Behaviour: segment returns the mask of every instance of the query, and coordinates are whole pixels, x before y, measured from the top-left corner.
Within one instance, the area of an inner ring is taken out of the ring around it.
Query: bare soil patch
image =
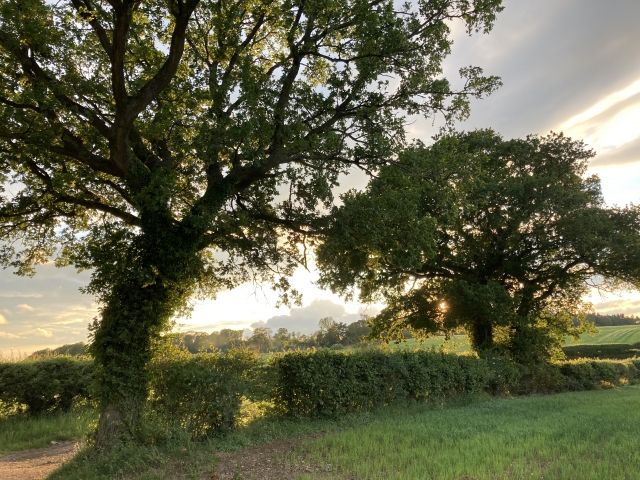
[[[218,453],[219,462],[215,474],[207,479],[214,480],[229,480],[234,478],[241,478],[245,480],[292,480],[301,475],[313,473],[324,478],[344,478],[337,472],[333,470],[330,464],[319,465],[306,462],[304,452],[300,450],[301,438],[283,440],[259,446],[246,448],[238,451]],[[306,440],[314,437],[305,437]]]
[[[27,450],[6,455],[0,458],[0,479],[5,480],[39,480],[44,479],[62,464],[66,460],[73,456],[80,448],[79,442],[71,441],[63,441],[47,447]]]

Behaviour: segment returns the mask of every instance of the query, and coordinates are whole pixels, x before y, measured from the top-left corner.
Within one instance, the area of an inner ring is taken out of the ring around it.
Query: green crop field
[[[392,350],[405,348],[414,349],[416,348],[421,349],[429,349],[434,348],[438,349],[442,348],[451,352],[461,352],[470,351],[470,346],[465,335],[456,335],[449,340],[445,340],[444,337],[433,337],[421,342],[414,339],[409,339],[405,342],[397,344],[390,344],[389,346]]]
[[[636,435],[640,427],[640,387],[626,387],[613,390],[503,399],[439,410],[409,408],[406,415],[399,414],[382,416],[370,425],[329,434],[318,439],[306,442],[303,446],[306,463],[322,466],[333,474],[300,478],[399,479],[575,479],[640,479],[640,436]],[[301,461],[293,455],[290,461]]]
[[[601,331],[594,336],[586,334],[582,335],[580,343],[587,344],[600,344],[619,343],[632,344],[640,342],[640,325],[632,325],[628,326],[615,326],[597,327]]]

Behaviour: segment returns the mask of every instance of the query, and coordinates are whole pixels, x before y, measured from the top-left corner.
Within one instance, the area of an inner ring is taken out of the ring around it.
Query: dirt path
[[[45,478],[56,469],[67,459],[75,454],[79,447],[78,442],[70,441],[65,441],[46,447],[21,451],[0,457],[0,479],[5,480],[40,480]]]

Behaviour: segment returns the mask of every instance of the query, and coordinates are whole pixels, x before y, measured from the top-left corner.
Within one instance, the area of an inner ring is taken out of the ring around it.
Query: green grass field
[[[333,472],[331,478],[403,480],[416,479],[589,479],[640,479],[640,436],[636,435],[640,427],[640,387],[626,387],[613,390],[491,400],[462,407],[437,410],[415,407],[404,414],[397,412],[382,416],[370,425],[327,435],[303,445],[308,463],[324,466]],[[305,475],[302,479],[321,478]]]
[[[414,339],[409,339],[404,342],[397,344],[389,344],[389,348],[393,350],[406,348],[413,349],[429,349],[434,348],[439,349],[443,349],[450,352],[463,352],[470,351],[470,346],[465,335],[455,335],[452,339],[445,341],[444,337],[433,337],[421,342]]]
[[[594,336],[586,334],[582,334],[580,343],[587,344],[602,344],[617,343],[632,344],[640,342],[640,325],[632,325],[628,326],[619,326],[597,327],[601,331]]]

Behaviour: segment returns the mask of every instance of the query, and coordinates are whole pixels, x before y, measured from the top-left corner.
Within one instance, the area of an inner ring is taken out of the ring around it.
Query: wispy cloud
[[[31,312],[35,309],[34,308],[25,303],[26,304],[18,304],[16,308],[19,313],[24,313]]]
[[[568,119],[559,128],[569,136],[582,139],[600,155],[607,158],[607,164],[627,162],[629,154],[637,154],[636,150],[627,148],[640,138],[640,78],[623,89],[606,96],[582,112]],[[624,159],[617,159],[624,149]],[[595,162],[602,164],[602,162],[596,157]],[[640,155],[632,160],[640,160]]]
[[[15,339],[20,338],[22,338],[16,335],[5,332],[0,331],[0,338]]]
[[[55,315],[54,320],[50,323],[57,325],[66,325],[76,323],[86,323],[98,314],[97,306],[94,304],[90,306],[75,305]]]
[[[51,337],[53,336],[52,332],[43,328],[37,328],[31,332],[32,335],[42,337]]]
[[[7,324],[8,322],[6,318],[1,314],[0,315],[0,324]]]
[[[594,308],[598,313],[605,314],[614,314],[623,313],[627,315],[640,315],[640,300],[626,299],[619,299],[615,300],[611,300],[594,304]]]
[[[640,78],[627,87],[612,94],[608,95],[598,102],[579,114],[572,117],[563,124],[563,128],[567,129],[584,122],[604,112],[613,106],[634,96],[640,92]]]

